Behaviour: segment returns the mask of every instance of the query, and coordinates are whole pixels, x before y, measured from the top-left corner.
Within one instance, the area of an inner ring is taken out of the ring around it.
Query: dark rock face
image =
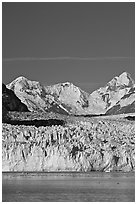
[[[2,120],[3,122],[11,119],[10,118],[10,117],[6,108],[4,108],[6,107],[2,105]]]
[[[21,102],[19,98],[17,98],[17,97],[12,90],[7,89],[5,85],[3,83],[2,85],[2,105],[3,113],[6,113],[6,109],[8,111],[16,111],[25,112],[29,111],[26,105]]]
[[[135,116],[128,116],[124,118],[128,119],[127,120],[135,121]]]

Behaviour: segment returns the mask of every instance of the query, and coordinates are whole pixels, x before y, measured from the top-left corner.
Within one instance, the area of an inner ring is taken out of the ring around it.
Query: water
[[[63,172],[57,173],[35,173],[32,172],[28,173],[3,173],[2,178],[3,179],[2,184],[2,201],[5,202],[135,202],[135,173],[105,173],[101,172],[101,173],[96,172],[88,173],[67,173]]]

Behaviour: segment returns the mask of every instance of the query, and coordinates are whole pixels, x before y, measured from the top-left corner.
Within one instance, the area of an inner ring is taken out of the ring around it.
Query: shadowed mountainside
[[[26,105],[22,103],[20,99],[15,95],[13,91],[8,89],[3,83],[2,85],[2,107],[6,109],[8,111],[14,111],[25,112],[29,111]]]
[[[16,96],[12,90],[7,89],[5,85],[3,83],[2,86],[2,119],[3,121],[11,119],[10,118],[8,111],[12,111],[25,112],[29,112],[29,111],[26,105],[22,103],[20,99]]]

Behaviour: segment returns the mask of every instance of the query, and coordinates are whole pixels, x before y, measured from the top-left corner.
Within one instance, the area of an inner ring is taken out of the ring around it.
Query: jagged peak
[[[77,94],[81,94],[80,93],[84,96],[87,97],[85,96],[89,96],[89,93],[86,92],[79,87],[74,84],[71,82],[70,82],[66,81],[68,82],[64,82],[58,83],[53,85],[45,86],[44,87],[47,92],[52,92],[56,91],[54,92],[58,91],[56,92],[66,91],[68,93],[70,91],[74,91],[76,95]]]
[[[64,82],[62,83],[59,84],[66,86],[70,86],[73,85],[74,86],[71,82]]]
[[[119,75],[119,77],[123,75],[124,76],[125,75],[126,76],[130,76],[131,77],[130,73],[129,73],[125,71],[123,72]]]
[[[59,83],[47,86],[44,86],[48,88],[53,87],[63,87],[61,86],[66,87],[64,86],[69,87],[71,86],[76,87],[73,83],[69,82],[61,82]]]
[[[68,88],[69,90],[69,88],[73,89],[77,90],[76,89],[86,94],[88,94],[88,93],[82,90],[82,89],[71,82],[63,82],[59,83],[48,87],[57,87],[62,88],[60,87]]]
[[[72,83],[67,81],[68,82],[62,82],[57,84],[60,85],[65,85],[63,86],[67,85],[66,86],[74,85]]]
[[[119,85],[120,84],[129,85],[133,85],[134,83],[133,79],[132,79],[130,74],[127,72],[123,72],[123,73],[119,75],[118,80]]]
[[[6,85],[7,88],[13,90],[17,88],[18,87],[19,89],[19,85],[20,83],[20,87],[30,89],[28,88],[33,88],[41,90],[42,88],[41,84],[39,83],[41,82],[33,81],[32,81],[23,76],[21,76],[15,79],[15,80],[10,83]]]
[[[28,81],[28,79],[27,78],[23,76],[21,76],[17,77],[14,81]]]
[[[15,86],[17,83],[26,84],[28,81],[28,79],[23,76],[20,76],[18,77],[8,84],[5,86],[9,89],[10,89],[14,90]]]
[[[66,82],[62,82],[62,84],[73,84],[71,82],[67,81]]]
[[[132,79],[130,74],[129,73],[125,71],[126,72],[122,72],[124,73],[120,74],[118,78],[127,78]]]
[[[112,80],[107,83],[107,86],[111,87],[115,87],[114,86],[116,87],[121,86],[125,85],[123,86],[133,86],[134,85],[134,81],[131,77],[131,76],[128,72],[124,72],[118,76],[114,77]]]
[[[12,85],[18,83],[16,82],[23,83],[27,84],[25,83],[30,84],[40,84],[40,82],[36,81],[32,81],[23,76],[20,76],[18,77],[10,83],[6,86],[8,86],[12,84]]]

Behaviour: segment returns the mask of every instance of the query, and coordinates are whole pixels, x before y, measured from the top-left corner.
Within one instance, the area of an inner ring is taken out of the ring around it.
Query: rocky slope
[[[45,88],[46,93],[47,93],[51,95],[55,98],[56,101],[60,102],[62,106],[66,108],[69,112],[73,114],[77,114],[81,113],[81,111],[87,107],[88,107],[88,98],[89,94],[85,92],[78,87],[77,87],[71,83],[67,82],[65,83],[61,83],[54,85],[46,87]]]
[[[110,114],[125,113],[122,110],[122,107],[127,107],[126,110],[126,112],[130,112],[129,104],[130,105],[134,106],[135,96],[135,91],[134,82],[133,80],[127,72],[123,72],[119,77],[114,77],[111,81],[106,84],[106,86],[102,87],[90,94],[89,99],[89,111],[94,110],[93,114],[94,113],[99,114],[109,113]],[[117,112],[116,109],[115,105],[116,106],[120,106],[118,109],[121,109],[121,111]],[[108,110],[112,109],[111,110],[111,111]]]
[[[18,78],[14,80],[14,81],[7,85],[7,88],[13,90],[17,97],[27,106],[30,111],[48,111],[59,112],[63,114],[68,114],[68,111],[64,108],[58,103],[56,101],[53,96],[45,92],[45,90],[43,86],[38,82],[29,80],[24,77],[18,77]]]
[[[77,87],[71,83],[67,82],[45,87],[40,84],[40,83],[35,81],[31,81],[23,77],[18,78],[9,84],[8,83],[7,88],[13,90],[16,95],[23,103],[27,105],[28,109],[31,111],[49,111],[61,113],[66,114],[84,115],[93,114],[115,114],[127,112],[134,111],[135,97],[134,99],[135,93],[135,87],[134,82],[128,73],[124,71],[119,77],[115,77],[103,87],[102,87],[90,94],[83,91],[78,87]]]
[[[135,137],[134,122],[130,121],[126,122],[118,121],[96,120],[96,122],[81,122],[76,125],[73,124],[65,126],[40,127],[30,126],[29,127],[21,125],[17,126],[7,124],[3,124],[2,141],[2,160],[3,158],[2,167],[3,171],[103,171],[107,172],[114,171],[124,171],[122,172],[134,171],[135,167]]]
[[[131,113],[135,113],[135,87],[131,88],[130,88],[126,94],[115,104],[117,105],[115,105],[106,112],[107,116],[109,113],[110,115],[115,114],[122,114]]]
[[[7,89],[5,85],[3,83],[2,85],[2,107],[4,112],[6,111],[4,110],[11,111],[18,111],[22,112],[26,111],[24,112],[28,111],[28,109],[26,105],[22,103],[20,99],[16,96],[12,90]]]

